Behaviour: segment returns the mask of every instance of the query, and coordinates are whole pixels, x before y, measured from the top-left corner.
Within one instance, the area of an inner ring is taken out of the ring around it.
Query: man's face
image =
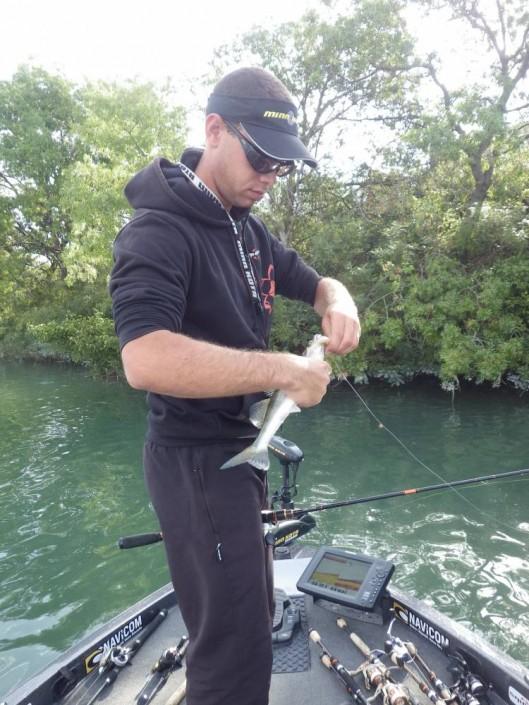
[[[228,211],[231,207],[249,208],[262,199],[267,192],[274,184],[278,175],[273,171],[264,174],[255,171],[250,164],[239,139],[236,134],[232,133],[226,124],[219,118],[221,123],[217,128],[218,132],[215,143],[215,148],[212,152],[212,172],[213,186]]]

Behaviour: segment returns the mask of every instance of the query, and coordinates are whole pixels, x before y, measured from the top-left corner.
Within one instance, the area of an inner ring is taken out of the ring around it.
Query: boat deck
[[[321,648],[308,638],[309,628],[317,630],[329,651],[350,671],[367,660],[348,637],[353,630],[369,648],[383,651],[389,625],[393,616],[397,615],[392,627],[392,635],[415,645],[420,655],[443,682],[451,687],[455,680],[447,654],[456,650],[463,653],[469,667],[484,683],[494,685],[473,704],[466,699],[448,701],[460,705],[529,705],[529,671],[517,662],[503,654],[466,628],[390,585],[384,599],[384,610],[377,622],[370,617],[355,618],[341,607],[336,608],[347,621],[347,630],[340,630],[336,624],[337,614],[297,590],[296,583],[313,554],[314,550],[301,548],[291,560],[275,560],[275,586],[286,593],[293,604],[299,607],[302,619],[290,642],[274,644],[274,662],[269,705],[342,705],[353,700],[339,679],[320,662]],[[6,697],[4,705],[76,705],[87,702],[93,693],[95,669],[66,697],[57,702],[57,693],[75,671],[78,678],[88,662],[95,664],[105,645],[121,637],[128,625],[147,624],[162,609],[168,609],[168,615],[131,659],[131,665],[118,670],[119,677],[93,701],[110,705],[134,705],[153,665],[164,650],[174,647],[186,631],[172,588],[167,586],[130,608],[87,638],[21,688]],[[185,679],[185,666],[172,673],[165,684],[150,702],[154,705],[176,705],[185,700],[172,698]],[[428,705],[432,703],[403,669],[395,668],[391,672],[393,679],[410,690],[410,705]],[[381,693],[375,702],[380,705],[407,705],[401,701],[384,702]],[[375,691],[362,688],[364,698],[373,698]],[[387,667],[394,666],[384,654],[381,659]],[[363,686],[363,674],[358,674],[355,681]],[[436,695],[437,705],[445,705]],[[247,705],[242,702],[232,705]]]
[[[292,643],[274,645],[274,666],[270,694],[270,705],[342,705],[352,701],[340,680],[320,663],[321,649],[308,639],[309,628],[316,628],[329,651],[349,669],[356,669],[365,659],[352,643],[347,632],[338,628],[336,624],[337,615],[313,602],[311,597],[298,593],[295,582],[310,559],[299,559],[276,562],[276,583],[290,595],[295,596],[296,604],[302,604],[302,622]],[[98,702],[120,705],[131,705],[143,685],[150,668],[164,649],[175,646],[180,636],[186,633],[178,607],[174,606],[162,625],[133,658],[133,667],[124,669],[116,682]],[[413,640],[424,659],[444,683],[453,684],[454,678],[447,669],[449,663],[443,651],[401,622],[395,622],[392,633],[404,640]],[[357,633],[369,647],[383,650],[389,622],[382,625],[362,622],[346,617],[350,631]],[[152,701],[153,705],[167,705],[172,693],[178,689],[185,677],[185,664],[183,669],[175,671]],[[394,679],[408,687],[418,705],[431,705],[431,701],[419,689],[415,682],[402,669],[394,669]],[[488,694],[490,705],[506,705],[504,700],[493,691]],[[362,688],[366,697],[374,696],[374,691]],[[363,676],[359,674],[356,682],[363,684]],[[385,657],[384,662],[391,666],[389,659]],[[381,697],[376,701],[382,703]]]

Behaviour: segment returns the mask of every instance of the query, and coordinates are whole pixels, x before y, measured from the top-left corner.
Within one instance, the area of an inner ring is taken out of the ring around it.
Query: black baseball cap
[[[221,94],[214,93],[209,96],[206,114],[216,113],[230,121],[241,125],[257,148],[268,157],[278,161],[302,161],[312,168],[317,167],[317,162],[307,149],[298,136],[297,118],[297,109],[292,103],[271,98],[254,98],[226,96]]]

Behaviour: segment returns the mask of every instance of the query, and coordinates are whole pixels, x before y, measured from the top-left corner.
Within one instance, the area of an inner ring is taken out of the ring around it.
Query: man
[[[270,235],[261,221],[248,213],[280,177],[290,173],[299,160],[313,167],[317,164],[297,136],[296,109],[284,85],[263,69],[243,68],[228,74],[216,85],[207,105],[204,150],[186,150],[177,165],[160,158],[134,177],[125,190],[136,213],[116,238],[110,289],[126,378],[132,387],[148,391],[149,427],[144,452],[145,479],[162,529],[170,571],[190,639],[187,661],[187,705],[267,705],[271,668],[271,631],[272,583],[260,515],[267,502],[266,474],[245,465],[223,472],[220,465],[247,446],[256,433],[248,421],[248,406],[263,396],[263,390],[281,389],[300,406],[316,405],[322,399],[330,379],[328,363],[290,354],[266,352],[275,293],[306,301],[322,316],[322,330],[330,339],[326,351],[343,355],[358,346],[360,327],[355,305],[346,289],[337,281],[321,277],[295,254]]]

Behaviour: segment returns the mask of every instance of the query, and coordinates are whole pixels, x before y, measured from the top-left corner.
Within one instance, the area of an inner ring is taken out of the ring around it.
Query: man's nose
[[[261,183],[265,184],[268,188],[272,186],[275,182],[277,178],[277,173],[274,171],[272,171],[267,173],[259,175]]]

